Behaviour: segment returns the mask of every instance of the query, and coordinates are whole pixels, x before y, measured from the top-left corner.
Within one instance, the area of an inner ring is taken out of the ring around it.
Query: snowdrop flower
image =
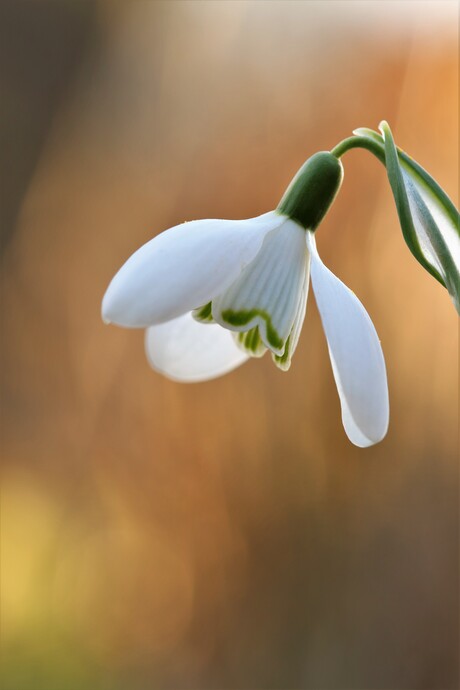
[[[174,381],[193,382],[211,379],[234,369],[251,357],[260,357],[268,350],[279,369],[288,370],[297,345],[305,314],[310,276],[326,337],[333,371],[341,403],[343,424],[350,441],[363,448],[379,442],[386,435],[389,414],[388,393],[384,358],[375,328],[360,301],[323,263],[318,254],[314,233],[338,192],[344,174],[341,162],[329,152],[320,152],[308,159],[291,183],[276,210],[248,220],[202,220],[183,223],[163,232],[136,251],[113,278],[103,299],[102,312],[103,320],[122,326],[146,329],[146,353],[151,366]]]

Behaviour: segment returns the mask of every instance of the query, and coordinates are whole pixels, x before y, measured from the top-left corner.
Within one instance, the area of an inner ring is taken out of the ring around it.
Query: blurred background
[[[316,237],[324,262],[358,294],[372,317],[382,341],[389,375],[392,423],[386,440],[369,450],[354,448],[345,436],[325,341],[312,293],[300,342],[290,373],[282,374],[265,356],[218,380],[198,385],[177,385],[149,370],[143,353],[143,334],[102,325],[100,301],[112,275],[138,246],[170,225],[201,217],[245,218],[273,209],[294,173],[311,153],[332,147],[359,125],[375,128],[383,117],[390,122],[398,144],[420,162],[458,204],[458,7],[456,2],[244,1],[1,0],[2,106],[0,117],[3,279],[2,380],[2,677],[4,690],[454,690],[459,685],[459,522],[457,318],[447,292],[425,273],[404,245],[384,167],[366,151],[351,151],[344,158],[345,178],[341,193]]]

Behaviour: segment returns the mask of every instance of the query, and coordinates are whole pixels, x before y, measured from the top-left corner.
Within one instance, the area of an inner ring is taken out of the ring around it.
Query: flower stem
[[[358,148],[363,148],[374,154],[381,162],[385,164],[385,156],[384,147],[376,141],[364,136],[353,136],[343,140],[332,149],[331,152],[334,156],[340,159],[342,155],[351,149]]]

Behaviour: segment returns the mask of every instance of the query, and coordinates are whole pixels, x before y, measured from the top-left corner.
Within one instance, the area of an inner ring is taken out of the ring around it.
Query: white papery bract
[[[250,357],[259,357],[270,351],[275,364],[284,371],[288,369],[298,342],[305,315],[310,275],[328,344],[333,371],[339,394],[345,431],[354,444],[363,447],[376,443],[384,437],[388,424],[388,394],[384,359],[375,329],[366,311],[354,294],[326,268],[319,258],[313,233],[278,210],[244,221],[213,220],[193,221],[167,230],[140,248],[122,267],[110,284],[103,300],[102,311],[104,320],[121,326],[147,328],[145,343],[148,360],[153,368],[175,381],[190,382],[204,381],[226,373],[242,364]]]
[[[447,289],[458,312],[460,315],[460,219],[458,211],[451,200],[439,185],[415,160],[400,149],[396,147],[391,130],[387,122],[383,121],[379,127],[381,134],[365,128],[354,130],[354,134],[372,140],[380,152],[379,157],[386,166],[388,177],[395,201],[403,235],[407,245],[415,258],[433,277]]]

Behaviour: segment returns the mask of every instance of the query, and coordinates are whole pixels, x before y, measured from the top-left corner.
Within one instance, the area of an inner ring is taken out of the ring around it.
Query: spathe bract
[[[365,145],[365,140],[373,144],[372,152],[384,163],[395,201],[403,235],[407,245],[418,262],[439,282],[447,289],[458,312],[460,315],[460,238],[459,213],[448,196],[435,180],[412,158],[396,146],[388,123],[384,121],[379,126],[381,134],[366,128],[355,129],[355,146]],[[353,138],[348,141],[352,147]]]

